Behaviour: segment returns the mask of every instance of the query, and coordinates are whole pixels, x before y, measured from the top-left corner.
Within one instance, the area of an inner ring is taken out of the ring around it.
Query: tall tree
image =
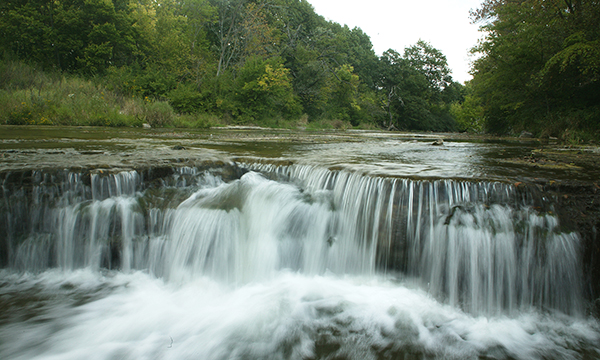
[[[110,66],[120,66],[134,62],[140,55],[137,45],[139,41],[139,34],[135,28],[128,0],[66,0],[62,1],[52,0],[19,0],[2,2],[0,6],[0,29],[5,36],[0,37],[0,46],[3,50],[11,52],[21,58],[30,60],[47,67],[54,67],[70,71],[82,71],[88,74],[102,73]]]
[[[440,93],[452,83],[451,71],[448,66],[446,56],[439,50],[434,48],[428,43],[420,39],[415,45],[406,48],[404,52],[404,57],[412,67],[422,73],[427,79],[430,85],[430,89],[436,93]]]
[[[255,120],[259,120],[270,117],[291,117],[299,115],[301,109],[293,90],[289,75],[289,70],[285,68],[279,58],[272,58],[264,61],[259,55],[248,59],[240,70],[236,82],[234,99],[241,105],[238,107],[239,115],[238,120],[245,122]]]
[[[216,74],[217,78],[232,65],[242,65],[245,59],[252,56],[260,56],[264,58],[276,55],[275,48],[277,47],[278,39],[266,18],[266,9],[269,5],[268,1],[232,0],[211,0],[212,5],[217,9],[217,20],[211,28],[215,42],[218,60]]]
[[[567,133],[600,137],[600,16],[600,7],[597,1],[579,0],[486,0],[480,9],[472,13],[473,21],[479,22],[487,37],[474,50],[482,55],[473,66],[474,81],[474,94],[480,98],[485,109],[486,127],[488,131],[500,133],[517,132],[528,130],[540,135],[551,135],[556,136]]]
[[[461,86],[453,82],[444,56],[440,51],[420,40],[417,44],[406,48],[403,56],[391,49],[385,52],[380,59],[379,83],[381,103],[387,114],[385,125],[389,129],[393,128],[415,130],[449,131],[455,129],[455,124],[450,113],[450,104],[457,99],[457,87]]]

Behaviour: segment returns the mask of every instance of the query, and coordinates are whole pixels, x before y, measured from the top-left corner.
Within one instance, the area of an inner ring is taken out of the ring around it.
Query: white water
[[[560,233],[555,217],[530,210],[507,185],[381,179],[311,167],[254,167],[267,172],[278,182],[252,172],[229,184],[210,174],[184,168],[172,179],[164,179],[161,189],[145,189],[137,172],[93,176],[88,189],[73,174],[60,190],[40,183],[32,211],[41,225],[13,248],[11,267],[0,274],[0,308],[7,310],[0,318],[0,359],[163,359],[454,358],[574,359],[599,357],[599,324],[583,318],[579,281],[577,234]]]
[[[74,272],[47,272],[40,275],[3,275],[4,281],[11,280],[17,284],[1,288],[4,294],[25,298],[31,293],[43,298],[33,317],[0,327],[0,356],[4,359],[302,359],[336,355],[340,358],[355,359],[402,358],[404,354],[426,354],[428,358],[475,359],[486,354],[493,358],[536,359],[580,359],[582,351],[588,351],[591,359],[598,355],[599,326],[591,321],[525,311],[515,316],[475,317],[438,302],[423,291],[377,278],[321,276],[311,276],[283,271],[270,279],[238,286],[228,286],[205,276],[180,284],[172,284],[143,273],[101,275],[88,269]],[[83,294],[91,294],[95,299],[82,305],[74,305]]]

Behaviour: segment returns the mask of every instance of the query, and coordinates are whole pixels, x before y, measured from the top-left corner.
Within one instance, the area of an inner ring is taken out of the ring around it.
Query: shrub
[[[153,127],[162,127],[174,124],[173,121],[175,115],[172,107],[167,102],[161,101],[156,101],[145,104],[144,111],[144,120]]]
[[[184,114],[189,114],[201,111],[208,111],[212,109],[212,103],[211,94],[207,92],[202,93],[198,91],[194,85],[188,84],[182,84],[174,90],[169,93],[169,103],[176,112]]]

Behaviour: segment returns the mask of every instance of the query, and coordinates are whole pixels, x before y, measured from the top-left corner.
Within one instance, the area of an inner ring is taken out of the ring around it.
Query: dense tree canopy
[[[0,3],[0,50],[4,55],[41,66],[90,78],[124,95],[165,100],[179,113],[210,113],[236,123],[259,123],[266,119],[307,117],[309,121],[334,120],[353,126],[376,126],[388,128],[430,130],[452,130],[456,128],[450,109],[452,104],[461,101],[460,85],[452,81],[445,56],[423,40],[405,50],[403,56],[391,49],[379,58],[373,50],[370,38],[359,28],[351,28],[323,19],[306,0],[7,0]],[[540,76],[540,81],[556,81],[549,75],[562,71],[562,64],[572,56],[566,53],[547,67],[548,76]]]
[[[600,138],[600,2],[584,0],[484,0],[479,9],[471,11],[472,21],[479,23],[485,36],[472,51],[480,55],[471,67],[474,78],[466,87],[453,81],[445,56],[426,42],[420,41],[401,52],[391,49],[379,56],[373,51],[370,37],[359,28],[352,28],[328,21],[318,15],[306,0],[8,0],[0,2],[0,49],[5,59],[18,59],[40,67],[85,77],[127,97],[161,100],[180,114],[211,114],[231,123],[261,123],[267,120],[304,118],[309,121],[334,120],[342,124],[405,130],[492,132],[502,134],[518,134],[525,129],[539,136],[556,136],[575,143],[588,138]]]
[[[473,20],[479,22],[487,37],[473,50],[482,55],[474,64],[473,100],[483,107],[486,130],[497,133],[518,133],[524,130],[530,131],[540,136],[561,136],[568,141],[579,141],[585,138],[600,138],[600,2],[583,0],[486,0],[478,10],[472,12]]]

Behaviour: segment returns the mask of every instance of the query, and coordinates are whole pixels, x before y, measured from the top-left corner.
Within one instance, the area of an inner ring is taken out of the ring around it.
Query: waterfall
[[[183,283],[206,276],[227,284],[244,284],[273,278],[282,271],[313,275],[323,274],[371,276],[376,275],[412,282],[439,300],[473,314],[508,313],[532,307],[551,309],[574,315],[582,313],[579,237],[576,233],[562,233],[557,218],[547,209],[534,209],[530,198],[511,185],[495,182],[475,182],[448,180],[421,180],[375,177],[353,172],[298,165],[237,164],[247,172],[235,180],[225,180],[218,172],[182,167],[160,181],[146,182],[142,172],[76,172],[66,171],[5,174],[2,181],[0,250],[0,264],[7,268],[30,272],[40,272],[50,268],[73,269],[115,269],[125,273],[141,270],[170,282]]]

